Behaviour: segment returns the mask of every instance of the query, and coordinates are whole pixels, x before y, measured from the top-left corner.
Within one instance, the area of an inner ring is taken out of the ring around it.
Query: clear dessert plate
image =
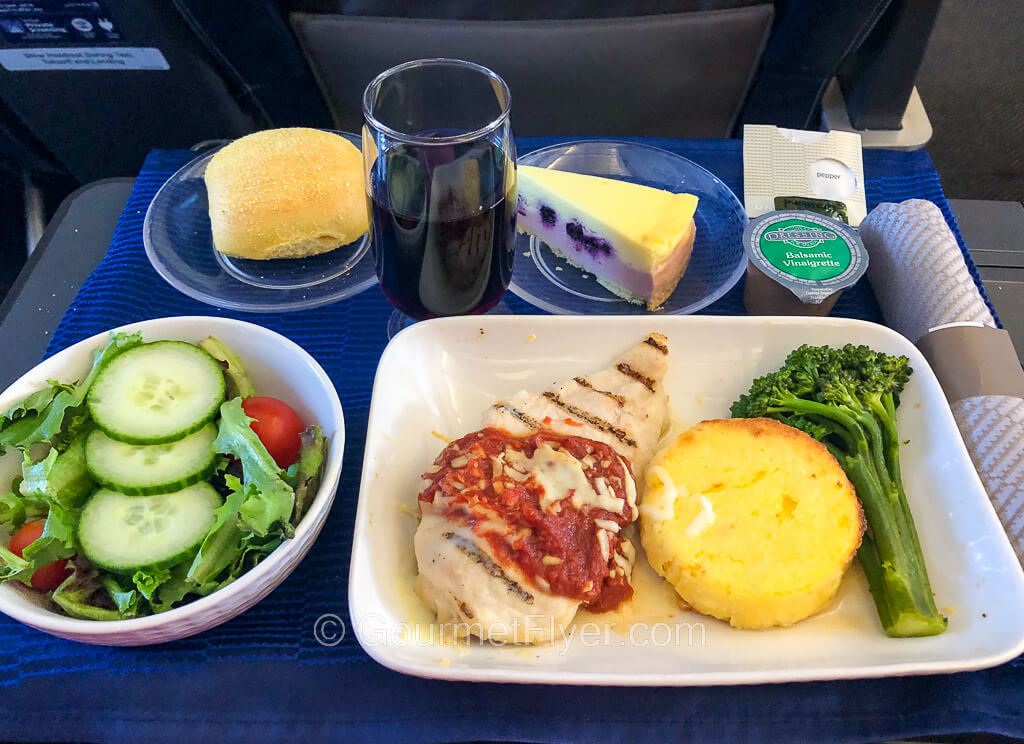
[[[854,678],[962,671],[997,665],[1024,652],[1024,575],[969,457],[940,386],[921,353],[902,336],[882,326],[848,319],[691,316],[620,317],[480,316],[424,321],[404,330],[387,346],[378,368],[371,403],[349,581],[349,608],[355,634],[366,651],[384,666],[412,675],[455,680],[564,684],[633,685],[709,685]],[[540,391],[557,380],[598,370],[654,330],[668,336],[670,365],[666,383],[676,432],[705,419],[728,417],[730,403],[747,390],[753,378],[781,366],[787,353],[800,344],[866,344],[883,352],[908,355],[915,371],[903,395],[899,414],[904,478],[938,605],[949,621],[948,631],[935,637],[895,639],[884,635],[859,565],[851,566],[831,607],[793,627],[763,631],[735,630],[725,623],[680,608],[666,582],[656,576],[641,553],[633,572],[637,598],[611,614],[578,615],[565,640],[546,646],[500,646],[477,642],[445,645],[430,613],[412,590],[417,571],[412,540],[418,523],[416,495],[421,476],[444,446],[438,435],[454,438],[479,428],[485,408],[524,389]]]
[[[748,220],[744,208],[733,192],[718,178],[700,166],[682,157],[658,148],[640,144],[605,140],[588,140],[555,145],[532,152],[518,159],[518,164],[549,168],[629,181],[675,193],[685,192],[698,196],[699,204],[694,218],[697,230],[689,265],[674,292],[659,310],[652,312],[640,305],[630,303],[607,290],[590,274],[570,265],[536,237],[521,232],[517,236],[515,262],[510,291],[539,308],[557,314],[587,314],[637,315],[694,313],[719,299],[739,281],[747,266],[741,238]]]
[[[148,208],[143,227],[143,240],[147,255],[154,268],[169,284],[190,297],[217,307],[256,312],[292,311],[329,304],[359,293],[377,282],[367,234],[349,245],[313,257],[262,261],[231,258],[214,250],[209,217],[209,207],[204,179],[205,169],[220,146],[204,153],[181,168],[161,187]],[[361,144],[359,135],[336,131],[359,148]]]

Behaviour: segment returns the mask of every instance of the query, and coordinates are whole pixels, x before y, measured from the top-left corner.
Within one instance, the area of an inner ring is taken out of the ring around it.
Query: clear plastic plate
[[[143,237],[146,253],[155,270],[171,285],[188,296],[217,307],[256,312],[290,311],[329,304],[359,293],[377,282],[368,235],[330,252],[306,258],[260,261],[232,258],[214,251],[209,217],[207,193],[203,176],[218,147],[201,155],[181,168],[160,189],[149,206],[143,226]],[[359,148],[359,135],[337,132]]]
[[[738,282],[747,267],[741,238],[747,219],[744,208],[731,190],[713,174],[685,158],[660,149],[641,144],[602,140],[592,140],[560,144],[541,149],[519,158],[518,164],[549,168],[629,181],[677,193],[686,192],[698,196],[699,203],[695,217],[697,232],[688,268],[672,295],[655,314],[687,314],[696,312],[720,298]],[[572,266],[554,254],[546,244],[532,236],[520,233],[517,237],[515,262],[510,291],[534,305],[555,314],[587,314],[644,315],[652,313],[642,306],[627,302],[601,286],[592,275]]]

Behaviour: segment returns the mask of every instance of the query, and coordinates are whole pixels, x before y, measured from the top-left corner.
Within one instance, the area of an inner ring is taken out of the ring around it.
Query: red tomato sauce
[[[592,612],[610,611],[631,597],[633,592],[626,574],[613,558],[624,540],[618,533],[607,532],[610,558],[603,557],[595,520],[611,520],[622,528],[630,524],[636,516],[626,499],[625,480],[633,477],[627,465],[610,446],[593,440],[544,432],[518,438],[498,429],[489,428],[467,435],[447,445],[430,470],[422,476],[426,480],[419,496],[421,510],[436,508],[452,523],[470,526],[477,535],[485,539],[503,565],[516,564],[538,589],[582,601]],[[535,476],[509,475],[510,467],[499,468],[492,459],[514,449],[530,458],[544,443],[581,461],[586,479],[596,491],[595,479],[602,478],[610,491],[624,503],[621,514],[585,504],[574,508],[570,493],[558,496],[558,505],[545,511],[540,504],[545,490]]]

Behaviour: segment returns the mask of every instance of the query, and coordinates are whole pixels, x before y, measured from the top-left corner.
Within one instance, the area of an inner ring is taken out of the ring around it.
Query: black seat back
[[[472,3],[412,3],[401,9],[389,2],[291,3],[291,22],[339,128],[351,131],[361,127],[361,95],[367,83],[382,70],[413,58],[460,57],[491,67],[509,83],[513,98],[513,126],[518,134],[627,136],[727,137],[733,130],[772,24],[773,6],[761,0],[646,2],[627,5],[614,3],[544,3],[528,0],[494,10]],[[584,17],[564,17],[569,12],[583,13]],[[426,17],[407,17],[413,13],[424,13]]]

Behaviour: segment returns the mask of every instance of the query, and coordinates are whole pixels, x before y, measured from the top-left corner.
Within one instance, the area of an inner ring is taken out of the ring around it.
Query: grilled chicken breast
[[[511,475],[517,483],[534,487],[526,507],[544,513],[543,521],[565,519],[564,510],[575,509],[584,517],[573,530],[585,532],[583,560],[603,567],[599,586],[585,586],[587,606],[608,608],[632,593],[628,583],[634,556],[633,545],[620,532],[637,518],[636,482],[654,453],[668,417],[667,397],[663,388],[668,356],[667,338],[653,333],[604,370],[567,380],[541,393],[522,392],[489,408],[484,417],[486,429],[450,445],[426,474],[420,497],[421,521],[414,539],[418,566],[417,593],[437,614],[439,623],[457,638],[471,635],[500,642],[545,643],[560,639],[583,602],[578,591],[575,597],[557,593],[541,573],[531,573],[508,557],[521,550],[522,523],[513,525],[517,512],[498,513],[485,506],[475,512],[461,506],[474,487],[484,494],[495,479],[500,490],[517,484],[501,478]],[[513,451],[489,459],[495,464],[480,469],[486,480],[466,479],[460,471],[452,482],[448,475],[455,469],[474,467],[474,460],[449,451],[455,444],[467,447],[493,429],[518,438],[549,431],[564,438],[582,438],[594,456],[569,457],[564,449],[538,460],[540,450],[510,473]],[[562,564],[563,557],[544,556],[548,566]],[[512,553],[505,543],[494,544],[495,534],[507,536]],[[600,587],[607,586],[612,593],[594,598]],[[469,503],[485,503],[473,493]]]
[[[667,396],[662,387],[668,364],[667,337],[653,332],[648,338],[631,349],[609,367],[588,376],[577,376],[541,393],[520,392],[509,401],[496,403],[485,415],[484,424],[519,435],[543,428],[560,433],[588,438],[608,444],[629,461],[635,475],[640,476],[657,449],[657,445],[668,418]]]
[[[457,527],[440,515],[425,514],[413,540],[419,571],[415,588],[418,595],[437,615],[437,621],[453,640],[474,636],[502,643],[533,644],[550,643],[560,637],[575,615],[580,604],[578,600],[553,595],[536,589],[514,563],[502,565],[487,542],[467,527]]]

